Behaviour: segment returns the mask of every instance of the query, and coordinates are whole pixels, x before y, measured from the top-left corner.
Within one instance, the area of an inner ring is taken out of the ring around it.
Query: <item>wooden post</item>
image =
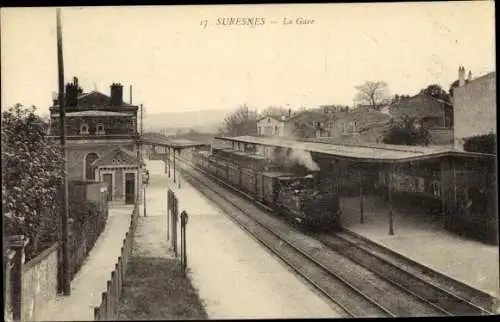
[[[107,309],[106,309],[108,313],[107,316],[107,320],[114,319],[114,318],[112,310],[113,301],[114,301],[113,297],[111,293],[111,282],[109,279],[107,282],[106,294],[107,292]]]
[[[25,260],[25,255],[24,251],[25,247],[29,241],[29,239],[23,235],[15,235],[7,237],[7,246],[15,252],[12,259],[12,268],[10,276],[11,282],[11,295],[12,317],[14,321],[20,321],[25,319],[22,315],[23,311],[23,268]]]
[[[94,321],[96,321],[101,320],[100,315],[100,307],[94,307]]]
[[[443,159],[440,163],[440,177],[439,179],[440,185],[441,205],[442,221],[443,229],[446,225],[446,203],[445,196],[446,194],[444,182],[445,174],[445,163],[447,160],[447,158],[443,158]]]
[[[146,190],[146,186],[147,185],[143,184],[143,188],[144,200],[144,204],[143,213],[144,217],[147,217],[147,207]]]
[[[187,265],[187,245],[186,240],[187,242],[186,233],[186,228],[188,221],[188,215],[186,211],[181,212],[181,219],[182,237],[183,251],[182,256],[183,272],[186,273]]]
[[[392,164],[391,163],[390,168],[388,180],[388,193],[389,213],[389,235],[394,235],[393,211],[392,196],[393,175],[394,173],[394,165]]]
[[[107,320],[111,319],[108,312],[108,294],[105,292],[103,292],[102,295],[100,314],[101,320]],[[101,311],[104,310],[104,312]]]
[[[176,150],[174,147],[173,154],[173,171],[174,179],[174,183],[176,183],[176,171],[175,158]]]
[[[171,209],[170,189],[167,189],[167,241],[171,240],[170,239],[170,207]]]
[[[12,289],[11,284],[12,282],[11,273],[14,266],[13,260],[15,255],[15,251],[11,249],[7,249],[6,251],[4,263],[4,321],[13,321],[12,314],[13,316],[12,303]],[[6,246],[4,242],[4,247]]]
[[[178,187],[180,190],[181,186],[181,172],[182,168],[180,167],[179,166],[178,181]],[[179,156],[181,151],[182,150],[179,150]]]
[[[363,194],[363,179],[362,175],[361,170],[358,170],[359,184],[360,203],[360,223],[363,224],[364,222],[364,213]]]
[[[67,151],[66,146],[65,121],[65,111],[64,76],[64,70],[62,37],[61,13],[59,7],[56,10],[57,46],[58,78],[58,94],[59,116],[59,131],[62,155],[62,159],[66,160]],[[62,266],[62,287],[64,295],[70,295],[71,291],[71,286],[69,250],[68,224],[69,214],[69,199],[68,180],[67,175],[64,175],[63,182],[63,204],[64,208],[61,215],[62,239]],[[68,173],[68,166],[66,161],[64,161],[64,165],[65,173]]]

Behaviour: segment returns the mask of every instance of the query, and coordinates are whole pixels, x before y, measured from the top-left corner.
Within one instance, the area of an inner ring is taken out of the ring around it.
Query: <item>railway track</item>
[[[442,316],[453,314],[403,287],[379,275],[368,268],[355,262],[343,254],[334,250],[331,245],[327,245],[291,227],[287,224],[271,215],[265,213],[260,209],[246,200],[236,195],[228,197],[226,189],[214,184],[213,180],[206,177],[186,161],[182,161],[185,172],[185,178],[221,208],[239,225],[249,232],[252,236],[263,244],[342,309],[346,315],[353,317],[379,317]]]
[[[400,289],[427,303],[445,315],[473,316],[478,315],[492,315],[495,310],[495,298],[488,294],[464,284],[405,257],[391,250],[373,242],[353,232],[347,230],[334,234],[308,234],[338,253],[376,274],[382,279],[391,283]],[[204,173],[218,182],[258,204],[259,207],[267,211],[273,211],[245,193],[226,184],[208,173]],[[197,171],[203,171],[182,160],[186,164]]]

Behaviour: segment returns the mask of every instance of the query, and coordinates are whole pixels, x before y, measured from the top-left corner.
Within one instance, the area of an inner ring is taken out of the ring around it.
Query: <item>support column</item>
[[[168,155],[168,176],[170,179],[171,175],[170,168],[171,168],[170,153],[171,149],[169,145],[168,149],[168,153],[167,151]]]
[[[358,170],[359,183],[360,207],[360,223],[363,224],[364,222],[364,202],[363,197],[364,199],[363,192],[363,178],[361,170]]]
[[[444,159],[440,162],[440,176],[439,180],[440,184],[441,206],[442,224],[444,229],[445,226],[446,228],[446,207],[445,194],[446,194],[444,182],[445,174],[445,166],[446,158],[442,158]]]
[[[176,183],[176,171],[175,158],[176,150],[174,147],[173,152],[173,173],[174,183]]]
[[[394,164],[391,164],[389,169],[388,188],[388,193],[389,213],[389,235],[394,235],[394,227],[393,210],[392,197],[392,193],[393,177],[395,168]]]

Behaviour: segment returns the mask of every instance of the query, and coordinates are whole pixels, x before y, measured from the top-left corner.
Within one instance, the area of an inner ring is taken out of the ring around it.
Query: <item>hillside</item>
[[[215,132],[222,123],[225,117],[230,112],[225,110],[202,110],[198,111],[175,112],[154,114],[146,114],[144,117],[144,127],[145,131],[160,132],[163,130],[172,131],[183,129],[193,129],[199,132],[210,133]]]

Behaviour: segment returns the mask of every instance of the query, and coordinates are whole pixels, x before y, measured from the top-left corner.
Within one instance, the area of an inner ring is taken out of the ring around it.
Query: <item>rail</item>
[[[418,274],[418,268],[412,270],[411,262],[407,261],[405,265],[398,264],[375,254],[370,250],[366,239],[364,239],[365,247],[358,246],[356,242],[350,241],[346,238],[336,237],[329,236],[330,240],[323,236],[316,239],[363,267],[375,272],[380,278],[392,284],[398,288],[428,304],[429,306],[446,315],[487,315],[492,313],[483,307],[493,307],[494,302],[492,297],[489,298],[479,291],[471,288],[467,289],[459,284],[454,284],[454,280],[443,275],[439,275],[439,282],[434,282],[422,274]],[[212,178],[249,199],[260,207],[268,211],[273,210],[262,204],[247,194],[227,184],[221,180],[191,164],[187,161],[179,158],[181,162],[185,163],[194,169]],[[469,300],[464,299],[470,294],[474,294],[473,299]],[[369,263],[378,263],[375,269],[371,268]],[[360,258],[360,252],[370,259],[364,260],[362,255]],[[383,247],[378,245],[379,253],[383,251]],[[453,292],[458,285],[458,295]],[[349,249],[354,251],[350,253],[344,250]],[[441,285],[447,284],[448,288]]]

